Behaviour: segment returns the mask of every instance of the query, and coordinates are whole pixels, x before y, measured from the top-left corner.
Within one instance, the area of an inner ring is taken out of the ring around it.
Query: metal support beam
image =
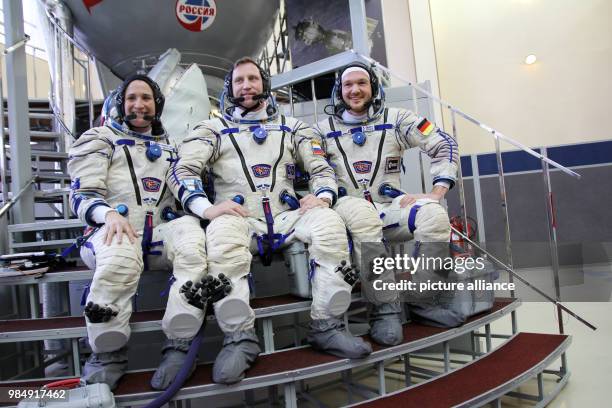
[[[385,371],[384,360],[376,364],[376,367],[378,379],[378,388],[380,396],[382,396],[386,395]]]
[[[266,353],[274,352],[275,348],[274,341],[274,334],[273,323],[271,318],[265,318],[262,322],[262,327],[264,342],[264,349]]]
[[[411,377],[412,375],[411,371],[410,358],[410,354],[406,353],[403,357],[404,362],[404,366],[405,386],[408,387],[412,385],[412,381]]]
[[[284,391],[285,407],[288,408],[297,408],[297,401],[296,388],[295,383],[286,383],[284,386]]]
[[[30,145],[30,134],[28,112],[27,76],[25,47],[17,47],[6,55],[7,91],[7,99],[9,124],[9,140],[12,155],[10,163],[11,173],[11,189],[15,192],[20,191],[32,178],[30,159],[31,152]],[[3,0],[6,49],[24,40],[25,36],[23,20],[23,9],[21,1]],[[13,207],[13,223],[24,223],[34,221],[34,194],[33,189],[25,191],[21,200]]]
[[[349,0],[350,15],[351,23],[352,39],[353,49],[358,53],[369,57],[369,48],[365,4],[364,0]]]
[[[444,368],[444,372],[449,372],[451,368],[450,365],[450,346],[448,341],[444,341],[443,344]]]
[[[483,206],[478,162],[476,153],[470,156],[471,159],[473,179],[476,216],[478,226],[478,240],[486,249],[486,242],[485,227]]]

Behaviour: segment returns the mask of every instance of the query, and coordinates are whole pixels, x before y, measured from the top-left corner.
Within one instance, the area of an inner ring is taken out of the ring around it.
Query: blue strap
[[[342,135],[342,131],[334,131],[326,134],[326,137],[329,138],[333,138],[340,137]]]
[[[170,291],[171,287],[176,280],[175,276],[172,274],[168,280],[166,287],[161,293],[160,291],[160,297],[164,297],[168,295]]]
[[[348,229],[347,227],[346,231],[347,235],[348,243],[349,256],[352,256],[353,252],[354,246],[352,235]]]
[[[254,286],[254,279],[252,273],[249,271],[247,278],[249,288],[249,292],[250,294],[254,294],[255,289]]]
[[[263,236],[261,236],[259,235],[254,233],[253,236],[257,241],[257,246],[259,255],[262,256],[266,253],[265,252],[263,245]]]
[[[158,241],[150,242],[149,246],[152,247],[161,246],[165,245],[163,244],[163,240]]]
[[[84,243],[83,246],[91,250],[93,255],[95,256],[95,250],[93,245],[94,244],[88,241]]]
[[[77,242],[74,243],[64,250],[62,251],[61,256],[62,258],[66,258],[70,253],[74,251],[78,246]]]
[[[417,213],[421,205],[414,205],[410,210],[409,216],[408,219],[408,227],[411,233],[415,233],[416,227],[415,222]]]
[[[84,288],[81,299],[80,304],[81,306],[85,306],[86,302],[86,300],[90,291],[91,280]]]
[[[122,145],[133,146],[135,145],[135,141],[130,139],[120,139],[116,141],[117,146],[118,145]]]
[[[314,277],[316,267],[321,266],[313,259],[311,259],[310,262],[310,267],[308,277],[310,283]]]
[[[386,130],[394,128],[393,127],[393,125],[388,123],[383,123],[385,124],[380,124],[372,126],[363,126],[352,128],[348,131],[352,134],[359,132],[378,131]]]
[[[226,128],[221,130],[221,134],[228,134],[237,133],[241,130],[238,128]]]
[[[143,231],[143,235],[141,243],[143,257],[144,271],[148,270],[148,266],[147,255],[151,253],[150,249],[150,245],[152,241],[153,231],[153,219],[152,221],[153,214],[151,211],[147,211],[145,215],[145,219]]]

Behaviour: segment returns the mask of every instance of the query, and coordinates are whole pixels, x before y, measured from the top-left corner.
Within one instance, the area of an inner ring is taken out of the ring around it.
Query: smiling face
[[[244,97],[245,99],[240,104],[247,109],[253,107],[261,102],[259,99],[253,100],[254,96],[259,95],[263,93],[263,81],[258,68],[254,63],[246,62],[235,67],[232,74],[232,91],[235,98]]]
[[[140,80],[131,81],[125,91],[124,115],[134,114],[137,117],[129,122],[134,131],[142,133],[149,131],[151,128],[151,121],[146,119],[145,116],[150,117],[155,116],[155,102],[152,88],[145,82]]]
[[[353,114],[360,115],[366,112],[370,101],[372,97],[372,90],[369,77],[365,72],[357,71],[353,71],[344,75],[342,81],[342,97],[344,101],[349,107],[349,109]]]

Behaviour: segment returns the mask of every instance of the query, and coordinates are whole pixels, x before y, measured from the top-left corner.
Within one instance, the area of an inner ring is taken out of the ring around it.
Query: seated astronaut
[[[450,224],[448,216],[440,201],[455,182],[457,175],[458,150],[456,141],[426,119],[406,110],[386,107],[383,88],[376,73],[370,66],[360,63],[351,63],[340,70],[332,92],[332,105],[326,108],[327,118],[319,122],[316,127],[327,155],[338,176],[339,198],[334,208],[346,224],[353,240],[358,259],[362,242],[379,242],[383,239],[399,242],[415,239],[414,257],[449,257]],[[402,158],[406,149],[418,146],[432,158],[431,173],[433,177],[433,190],[427,194],[410,194],[400,190],[400,173],[403,167]],[[388,340],[393,340],[396,325],[391,324],[397,319],[400,309],[397,301],[399,293],[377,292],[367,283],[372,281],[362,275],[362,290],[373,305],[370,309],[373,338],[382,337],[377,331],[380,320],[387,320]],[[413,281],[425,281],[436,276],[430,266],[424,266],[413,273]],[[411,293],[416,300],[429,298],[431,292]],[[388,271],[375,279],[394,280],[393,271]]]
[[[184,362],[189,345],[202,323],[205,312],[187,303],[179,291],[184,282],[200,280],[206,273],[205,235],[198,218],[188,215],[178,217],[174,199],[165,182],[166,173],[172,161],[176,159],[176,148],[171,145],[160,119],[165,100],[157,84],[146,76],[136,75],[125,80],[112,99],[107,99],[105,111],[109,113],[109,103],[116,104],[102,126],[90,129],[76,140],[70,150],[68,168],[72,180],[70,201],[73,211],[94,230],[81,249],[81,255],[86,264],[95,271],[87,296],[85,312],[88,337],[93,352],[85,364],[82,378],[89,383],[106,382],[113,390],[127,367],[127,343],[130,336],[129,322],[132,311],[132,298],[136,291],[140,275],[145,269],[172,269],[174,282],[170,288],[166,310],[161,324],[167,339],[162,348],[162,361],[150,383],[154,389],[164,389],[168,387]]]
[[[342,263],[348,261],[348,243],[343,222],[331,208],[336,199],[337,187],[333,171],[324,158],[323,151],[310,128],[296,119],[281,115],[271,94],[269,75],[251,58],[246,57],[236,61],[225,80],[221,109],[223,117],[200,122],[179,147],[179,156],[168,175],[168,186],[186,210],[210,222],[207,228],[207,252],[209,273],[214,276],[222,273],[232,281],[233,290],[227,297],[214,305],[217,322],[225,335],[223,346],[213,366],[213,380],[218,383],[234,383],[240,381],[261,350],[254,329],[254,313],[249,304],[250,267],[252,258],[251,246],[265,259],[271,252],[298,239],[308,244],[313,303],[308,341],[316,348],[341,357],[360,358],[371,353],[371,346],[360,338],[347,333],[340,318],[350,305],[351,286],[340,272]],[[298,200],[292,188],[297,166],[310,174],[311,193]],[[206,196],[200,175],[205,167],[211,168],[216,197]]]

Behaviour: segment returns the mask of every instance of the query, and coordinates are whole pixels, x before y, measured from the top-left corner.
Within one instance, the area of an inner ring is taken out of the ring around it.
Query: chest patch
[[[251,166],[252,170],[252,171],[255,177],[262,178],[268,177],[270,175],[271,167],[270,165],[266,164],[258,164]]]
[[[390,173],[399,173],[400,171],[400,157],[388,157],[386,158],[385,167],[385,173],[389,174]]]
[[[366,174],[370,172],[371,171],[372,163],[371,161],[356,161],[358,162],[353,162],[353,169],[354,167],[356,173],[361,174]]]
[[[158,192],[160,189],[162,183],[159,179],[152,177],[145,177],[141,179],[143,186],[144,190],[147,192]]]
[[[286,175],[287,179],[292,180],[296,179],[295,178],[295,164],[291,163],[288,163],[284,166],[286,166]]]

